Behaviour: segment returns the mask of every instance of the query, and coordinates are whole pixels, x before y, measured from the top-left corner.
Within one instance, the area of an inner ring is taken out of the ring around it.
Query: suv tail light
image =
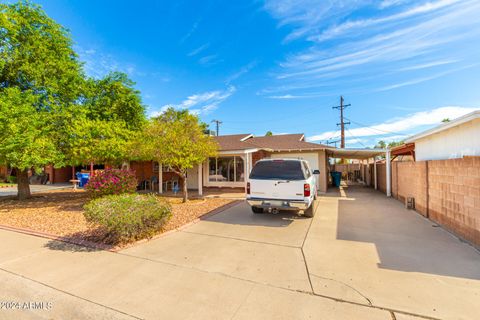
[[[247,182],[247,185],[246,190],[247,194],[250,194],[250,182]]]
[[[304,184],[304,197],[310,197],[310,185],[308,184]]]

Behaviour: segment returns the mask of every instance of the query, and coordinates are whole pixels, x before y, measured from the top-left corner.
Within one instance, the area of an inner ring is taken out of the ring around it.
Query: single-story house
[[[261,136],[257,137],[251,134],[236,134],[234,135],[226,135],[214,137],[219,146],[218,156],[207,160],[206,162],[190,170],[189,169],[187,182],[189,189],[195,189],[201,192],[203,187],[245,187],[250,172],[254,164],[259,160],[265,158],[300,158],[309,161],[312,170],[320,170],[317,181],[317,187],[319,192],[327,192],[327,165],[326,150],[329,146],[307,142],[303,134],[289,134],[283,135]]]
[[[448,159],[461,158],[465,156],[480,156],[480,109],[463,116],[447,122],[435,127],[412,136],[405,140],[405,144],[410,145],[414,144],[414,150],[415,160],[419,161],[428,160],[444,160]]]

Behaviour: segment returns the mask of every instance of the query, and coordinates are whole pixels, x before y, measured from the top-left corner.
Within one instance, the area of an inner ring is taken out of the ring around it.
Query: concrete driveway
[[[351,189],[341,194],[332,193],[320,198],[315,219],[307,219],[289,214],[267,215],[253,215],[243,203],[173,234],[118,252],[92,251],[58,242],[0,230],[0,301],[29,301],[39,298],[53,303],[50,310],[0,310],[0,318],[27,315],[33,317],[73,318],[226,319],[414,319],[421,317],[444,319],[477,319],[480,312],[480,254],[472,248],[413,212],[405,210],[401,203],[369,189]]]

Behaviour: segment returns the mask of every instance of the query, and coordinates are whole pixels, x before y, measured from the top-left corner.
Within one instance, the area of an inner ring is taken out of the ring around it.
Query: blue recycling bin
[[[76,176],[77,176],[77,180],[79,180],[79,187],[83,187],[82,188],[88,183],[89,179],[89,173],[77,173]]]
[[[340,187],[341,181],[341,172],[333,171],[329,174],[331,174],[332,182],[334,186],[339,187]]]

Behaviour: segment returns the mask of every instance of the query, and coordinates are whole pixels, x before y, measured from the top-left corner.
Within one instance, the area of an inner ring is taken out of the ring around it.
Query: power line
[[[355,121],[347,118],[345,118],[355,124],[359,125],[377,132],[387,133],[391,134],[404,135],[408,135],[408,134],[400,132],[387,131],[385,130],[374,128],[371,126],[361,123]]]
[[[349,129],[347,129],[347,130],[351,137],[352,137],[357,140],[357,142],[363,146],[365,148],[369,148],[360,141],[362,140],[353,135]]]
[[[334,144],[335,148],[337,147],[337,143],[341,141],[342,140],[335,140],[331,141],[326,141],[326,143],[327,145]]]

